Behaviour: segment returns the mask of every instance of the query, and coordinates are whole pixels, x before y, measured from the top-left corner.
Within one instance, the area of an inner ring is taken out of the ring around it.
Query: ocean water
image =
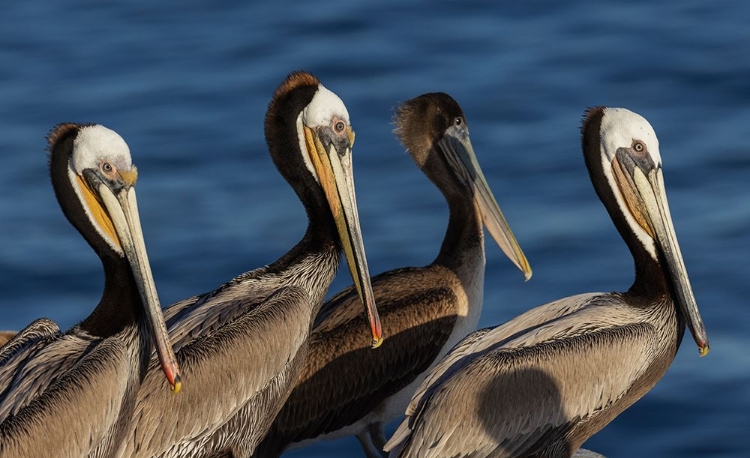
[[[463,106],[483,171],[535,272],[527,284],[495,245],[488,245],[484,309],[480,326],[496,325],[534,306],[579,292],[627,290],[633,275],[632,260],[592,188],[581,156],[579,127],[584,108],[594,105],[624,106],[647,117],[659,136],[671,213],[696,297],[711,339],[711,354],[701,359],[689,335],[668,372],[656,388],[585,444],[609,457],[746,457],[750,451],[750,316],[747,298],[750,294],[750,146],[750,6],[744,2],[638,1],[619,6],[595,1],[543,2],[358,2],[335,0],[318,2],[121,2],[8,2],[0,14],[0,232],[0,329],[19,329],[41,315],[52,318],[65,329],[86,316],[98,300],[102,285],[101,264],[61,213],[49,184],[44,137],[52,126],[62,121],[99,122],[119,132],[127,141],[139,170],[138,194],[141,218],[162,305],[214,288],[235,275],[274,261],[299,240],[306,224],[303,209],[271,163],[263,137],[263,115],[274,88],[291,70],[308,69],[346,102],[356,134],[355,175],[360,217],[371,273],[430,262],[437,253],[447,222],[447,209],[439,193],[419,171],[392,135],[392,108],[407,99],[429,91],[447,91]],[[358,442],[346,439],[295,451],[289,457],[361,457]],[[332,293],[351,283],[344,268],[332,288]]]

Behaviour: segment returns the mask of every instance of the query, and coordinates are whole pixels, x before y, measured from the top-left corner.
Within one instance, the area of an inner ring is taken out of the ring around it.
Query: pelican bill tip
[[[517,245],[514,251],[515,256],[508,256],[512,263],[522,272],[524,276],[524,280],[527,281],[531,279],[533,271],[528,260],[524,254],[521,250]]]
[[[702,357],[706,356],[709,352],[710,348],[708,343],[704,343],[706,344],[700,344],[699,347],[699,353],[700,357]]]
[[[176,394],[180,392],[181,388],[181,378],[178,374],[175,378],[174,383],[170,383],[170,388],[173,394]]]
[[[381,346],[384,340],[384,338],[381,333],[381,335],[378,337],[374,337],[373,339],[371,348],[374,349],[376,349]]]

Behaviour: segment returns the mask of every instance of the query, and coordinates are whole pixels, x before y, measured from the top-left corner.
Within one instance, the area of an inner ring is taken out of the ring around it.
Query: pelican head
[[[178,392],[181,385],[179,369],[167,333],[147,254],[139,217],[135,191],[135,185],[138,175],[136,167],[132,163],[129,148],[120,135],[102,125],[61,124],[49,136],[50,150],[53,155],[61,142],[71,150],[67,166],[67,177],[86,219],[95,232],[95,236],[87,237],[94,248],[98,246],[97,239],[102,240],[116,257],[124,258],[129,265],[134,278],[162,367],[173,391]],[[68,217],[83,233],[88,233],[86,224],[66,211]],[[66,199],[56,185],[59,200],[64,204]],[[53,182],[61,178],[53,177]],[[72,138],[72,146],[68,143]]]
[[[359,222],[353,178],[352,161],[352,148],[355,137],[345,105],[338,96],[326,88],[311,74],[304,72],[294,72],[278,88],[270,105],[266,119],[266,138],[269,145],[283,141],[287,136],[296,139],[296,144],[270,148],[277,167],[295,189],[303,202],[311,202],[310,188],[314,186],[323,190],[325,203],[333,217],[353,281],[367,314],[373,338],[373,347],[377,347],[383,342],[382,330],[373,295]],[[296,159],[287,157],[290,150],[301,154],[304,168],[293,164]],[[306,203],[309,218],[315,218],[320,205]],[[285,132],[285,126],[294,125],[294,132]],[[294,116],[294,120],[286,119],[287,115]]]
[[[468,190],[487,230],[505,254],[524,274],[527,281],[533,272],[486,181],[471,144],[468,125],[462,109],[454,99],[445,93],[428,93],[407,101],[398,108],[394,118],[395,132],[418,166],[446,193],[451,193],[455,189]],[[432,157],[439,158],[441,166],[438,170],[427,170],[428,159]]]
[[[617,213],[621,214],[630,230],[654,262],[661,266],[677,302],[702,356],[708,353],[709,347],[706,331],[695,300],[673,226],[666,195],[662,171],[662,163],[658,139],[652,126],[642,116],[623,108],[598,107],[588,110],[583,127],[585,150],[588,135],[590,143],[598,143],[598,148],[591,147],[585,156],[590,169],[597,162],[601,163],[607,187],[611,190],[618,208]],[[602,186],[601,182],[596,190],[604,202]],[[591,130],[598,124],[598,136]]]

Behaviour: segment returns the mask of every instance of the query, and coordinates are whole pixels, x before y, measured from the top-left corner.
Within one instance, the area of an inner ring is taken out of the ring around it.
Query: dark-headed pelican
[[[279,171],[294,189],[305,207],[309,221],[305,236],[291,251],[272,264],[241,275],[212,292],[191,298],[170,307],[164,312],[186,385],[179,397],[162,396],[155,366],[150,370],[140,394],[125,455],[131,457],[190,457],[221,456],[248,457],[262,438],[288,395],[307,356],[310,328],[336,272],[343,250],[370,323],[371,346],[378,346],[382,339],[381,327],[374,304],[359,226],[352,175],[352,146],[354,137],[347,110],[341,99],[308,73],[298,72],[290,75],[276,90],[266,115],[265,134],[271,156]],[[188,419],[174,424],[173,417]]]
[[[482,307],[485,260],[483,226],[487,227],[490,234],[511,261],[530,278],[531,270],[484,177],[471,145],[466,119],[458,103],[446,93],[431,93],[409,100],[397,109],[394,121],[396,133],[418,166],[442,192],[448,203],[450,214],[447,231],[440,251],[433,263],[425,267],[409,267],[386,272],[373,278],[373,290],[388,338],[378,351],[373,352],[361,330],[358,296],[353,286],[343,291],[326,303],[316,320],[310,346],[310,355],[293,391],[263,442],[259,446],[255,456],[266,458],[280,455],[287,445],[319,437],[332,438],[356,434],[368,456],[381,456],[384,443],[383,425],[401,416],[415,390],[433,364],[461,339],[476,328]]]
[[[174,392],[180,389],[180,374],[167,334],[142,235],[134,187],[138,175],[127,145],[117,133],[100,125],[61,124],[49,135],[50,171],[55,193],[65,215],[84,237],[101,259],[105,273],[105,286],[101,300],[90,316],[63,334],[54,322],[44,318],[35,321],[0,348],[0,454],[3,458],[42,456],[116,456],[135,404],[137,391],[149,365],[154,341],[160,367],[158,381],[154,388],[168,393],[163,378],[165,373]],[[181,421],[176,417],[169,417],[169,424]]]
[[[428,376],[409,405],[406,418],[386,446],[392,456],[416,458],[427,457],[570,457],[589,438],[649,391],[665,373],[677,352],[687,324],[703,356],[708,350],[708,339],[693,295],[672,224],[665,191],[658,140],[652,126],[642,117],[623,108],[590,108],[582,125],[582,143],[584,156],[594,187],[634,257],[636,274],[634,283],[626,293],[591,293],[565,298],[533,309],[500,326],[476,331],[458,344]]]

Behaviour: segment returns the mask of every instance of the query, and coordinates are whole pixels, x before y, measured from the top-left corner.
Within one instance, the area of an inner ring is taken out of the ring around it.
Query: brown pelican
[[[464,114],[456,101],[445,93],[430,93],[411,99],[398,108],[394,119],[396,133],[418,166],[440,190],[448,202],[450,213],[448,228],[440,251],[433,263],[425,267],[409,267],[386,272],[373,278],[372,286],[388,339],[377,352],[369,351],[369,343],[361,331],[357,293],[351,286],[326,303],[317,318],[311,339],[310,355],[293,391],[256,453],[260,457],[278,456],[288,444],[323,436],[329,438],[356,434],[368,456],[381,456],[384,443],[383,425],[399,417],[430,367],[456,343],[476,328],[482,307],[485,258],[483,224],[505,254],[530,278],[531,270],[486,182],[470,142],[468,127]]]
[[[635,259],[635,281],[627,292],[585,294],[561,299],[531,310],[498,327],[479,330],[460,342],[430,373],[407,408],[407,416],[386,446],[397,457],[569,457],[583,442],[648,392],[666,372],[678,349],[687,323],[703,356],[709,351],[707,336],[696,305],[671,220],[665,192],[658,139],[648,121],[626,109],[598,107],[588,110],[582,128],[582,143],[585,159],[594,187]]]
[[[124,438],[125,428],[134,408],[138,388],[151,360],[153,339],[161,367],[174,391],[180,390],[180,374],[167,334],[142,236],[134,187],[138,175],[127,145],[117,133],[100,125],[60,124],[48,136],[50,155],[50,172],[55,193],[65,215],[101,258],[105,273],[105,286],[101,300],[91,315],[67,332],[61,333],[57,325],[48,319],[36,320],[0,348],[0,457],[53,456],[109,456],[114,454]],[[165,391],[161,377],[157,389]],[[172,417],[170,424],[180,420]]]
[[[156,367],[150,369],[140,393],[124,456],[147,457],[250,456],[290,392],[307,355],[310,328],[337,270],[342,249],[345,254],[362,302],[369,317],[373,346],[378,346],[382,339],[380,323],[374,304],[359,226],[352,176],[351,148],[355,138],[342,100],[308,73],[298,72],[290,75],[276,90],[266,115],[265,134],[271,155],[279,171],[294,189],[307,211],[309,224],[302,241],[275,263],[241,275],[212,292],[185,300],[170,307],[165,314],[186,385],[179,397],[164,397],[157,387]],[[188,420],[175,423],[168,420],[174,416]]]

